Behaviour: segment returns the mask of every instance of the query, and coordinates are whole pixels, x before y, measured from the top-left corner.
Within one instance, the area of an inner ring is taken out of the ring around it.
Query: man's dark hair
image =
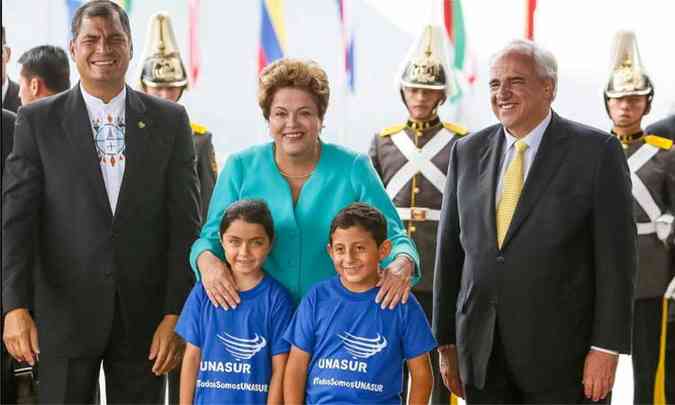
[[[5,29],[4,25],[2,25],[1,36],[2,46],[5,46],[6,44],[6,36]]]
[[[70,73],[68,56],[62,48],[49,45],[45,45],[35,47],[27,51],[18,59],[18,63],[22,65],[22,69],[21,73],[25,78],[29,80],[36,76],[42,79],[49,90],[55,93],[58,93],[67,90],[70,86]]]
[[[244,199],[236,202],[228,207],[224,214],[220,224],[220,236],[222,236],[233,222],[238,219],[251,224],[257,224],[262,225],[271,243],[274,238],[274,225],[272,216],[267,205],[263,200],[257,199]]]
[[[129,18],[125,10],[117,4],[109,0],[91,0],[93,1],[86,2],[75,11],[71,24],[71,32],[73,41],[76,38],[80,30],[83,18],[90,18],[97,17],[112,18],[113,14],[117,14],[120,22],[131,44],[132,39]]]
[[[379,247],[387,238],[387,223],[383,214],[377,209],[365,203],[358,202],[351,204],[340,211],[333,220],[330,227],[329,240],[332,245],[332,236],[337,229],[347,229],[354,226],[359,226],[371,234]]]

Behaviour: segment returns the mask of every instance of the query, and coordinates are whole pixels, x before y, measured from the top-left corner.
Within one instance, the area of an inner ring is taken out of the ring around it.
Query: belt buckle
[[[414,221],[425,221],[426,219],[426,210],[417,208],[411,208],[411,219]]]

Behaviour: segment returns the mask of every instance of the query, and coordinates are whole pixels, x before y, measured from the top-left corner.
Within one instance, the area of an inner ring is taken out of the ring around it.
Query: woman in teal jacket
[[[267,201],[273,216],[276,236],[265,266],[266,271],[285,286],[297,302],[312,285],[336,273],[326,250],[330,223],[339,210],[355,201],[365,202],[378,208],[388,219],[388,237],[393,243],[392,254],[382,263],[385,268],[377,301],[390,308],[407,299],[411,283],[415,282],[419,260],[414,244],[406,235],[396,211],[367,157],[336,145],[322,142],[319,137],[329,98],[329,87],[326,73],[315,63],[283,58],[265,68],[259,78],[258,100],[269,127],[273,142],[252,147],[230,156],[219,176],[211,200],[206,221],[199,238],[193,245],[190,256],[191,266],[201,279],[212,302],[227,309],[236,307],[239,300],[237,289],[226,264],[219,238],[219,224],[226,208],[235,201],[246,198],[258,198]]]

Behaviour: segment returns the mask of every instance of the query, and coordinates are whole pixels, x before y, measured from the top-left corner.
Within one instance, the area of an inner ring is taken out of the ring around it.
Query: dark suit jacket
[[[1,167],[0,176],[4,171],[5,162],[12,148],[13,142],[13,138],[15,119],[16,115],[12,112],[3,108],[2,111],[2,116],[1,153]]]
[[[112,214],[101,173],[88,114],[78,85],[71,90],[21,108],[17,118],[14,149],[7,161],[3,191],[2,269],[4,311],[30,307],[28,262],[37,253],[42,257],[42,265],[35,276],[35,313],[42,353],[70,356],[101,355],[110,337],[117,294],[125,332],[129,339],[131,355],[146,356],[155,329],[165,314],[178,314],[191,287],[192,277],[187,260],[190,245],[197,235],[199,225],[198,196],[194,148],[187,116],[183,107],[147,96],[127,88],[126,105],[126,167],[115,216]],[[35,252],[30,242],[34,223],[39,229],[39,251]]]
[[[675,140],[675,114],[671,115],[648,126],[645,131],[647,134],[651,134]]]
[[[9,79],[8,80],[9,84],[8,89],[2,104],[2,108],[9,110],[16,113],[21,105],[21,101],[19,95],[19,85],[15,82]]]
[[[457,343],[460,373],[464,382],[483,388],[496,327],[509,366],[522,390],[533,392],[580,384],[585,356],[592,345],[625,353],[629,351],[634,276],[636,269],[636,230],[633,219],[631,189],[626,161],[618,140],[607,134],[562,118],[553,112],[552,121],[546,130],[530,170],[502,248],[496,246],[495,194],[504,140],[502,125],[495,125],[458,141],[452,150],[439,230],[434,289],[434,330],[440,345]]]

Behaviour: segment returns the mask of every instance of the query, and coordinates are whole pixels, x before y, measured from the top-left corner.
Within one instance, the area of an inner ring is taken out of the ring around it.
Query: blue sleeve
[[[421,306],[412,293],[407,304],[398,304],[401,309],[401,315],[402,323],[401,328],[403,331],[403,353],[406,360],[414,358],[422,354],[432,351],[437,345],[428,322]]]
[[[367,203],[375,207],[380,210],[387,220],[388,239],[392,242],[392,250],[389,256],[383,260],[381,264],[384,269],[395,257],[401,254],[407,254],[413,259],[417,271],[413,276],[412,281],[414,285],[421,279],[419,256],[414,243],[406,234],[399,216],[393,203],[387,194],[383,185],[380,179],[377,175],[371,161],[364,155],[359,154],[355,160],[351,172],[351,181],[353,186],[357,193],[359,201]]]
[[[202,309],[206,295],[203,286],[198,282],[193,288],[187,299],[175,328],[176,333],[188,342],[198,347],[202,347],[203,338],[202,321]]]
[[[312,297],[314,289],[303,298],[286,331],[283,338],[289,343],[306,352],[311,354],[314,350],[315,340],[315,330],[313,312],[314,306]]]
[[[200,280],[200,274],[197,267],[197,259],[201,253],[208,250],[224,260],[224,253],[220,243],[219,232],[219,226],[225,211],[233,202],[239,200],[240,194],[240,186],[243,180],[243,171],[237,155],[233,155],[228,158],[223,169],[218,177],[217,181],[209,206],[207,218],[202,228],[198,239],[193,243],[190,254],[190,264],[198,280]]]
[[[289,342],[283,337],[287,327],[290,323],[293,315],[294,304],[289,294],[285,291],[280,291],[274,307],[271,312],[271,322],[272,328],[271,341],[272,339],[271,352],[272,356],[289,352],[290,348]],[[278,287],[281,289],[284,287]]]

